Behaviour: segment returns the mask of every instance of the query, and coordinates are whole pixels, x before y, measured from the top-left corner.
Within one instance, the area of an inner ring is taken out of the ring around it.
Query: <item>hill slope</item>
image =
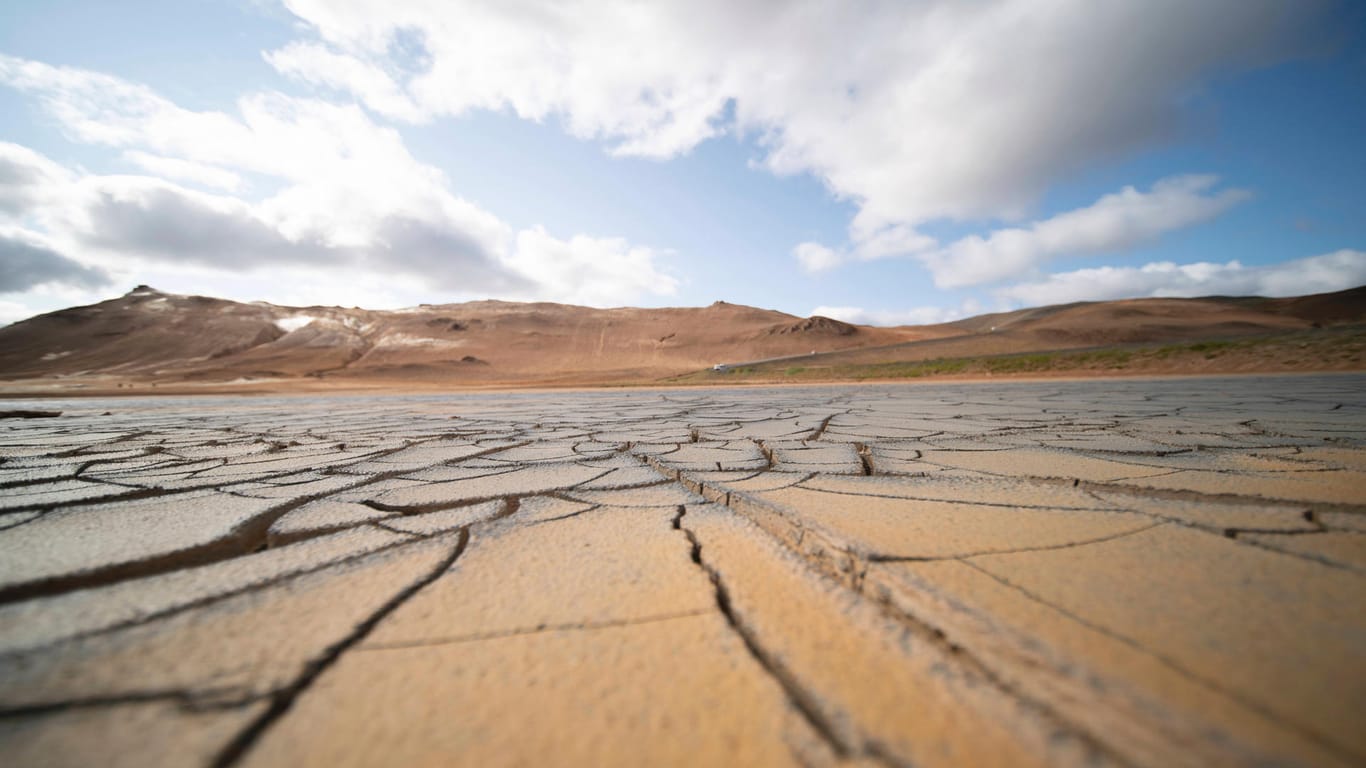
[[[1102,348],[1125,345],[1229,339],[1366,323],[1366,286],[1333,293],[1280,299],[1256,297],[1212,297],[1185,299],[1156,298],[1074,303],[985,315],[923,329],[934,332],[934,338],[894,344],[884,347],[841,350],[812,357],[811,364],[856,365],[1060,350]]]
[[[1086,302],[992,314],[934,326],[883,328],[854,325],[823,317],[800,318],[780,312],[720,302],[702,308],[602,309],[547,303],[483,301],[384,311],[334,307],[290,307],[167,294],[141,285],[124,296],[90,306],[69,308],[0,328],[0,379],[54,382],[63,386],[106,388],[128,384],[219,384],[245,381],[291,381],[425,383],[446,385],[644,383],[721,364],[801,358],[803,366],[864,365],[1030,352],[1271,335],[1366,323],[1366,287],[1330,294],[1282,299],[1223,297]]]
[[[915,330],[860,327],[824,318],[798,318],[784,313],[719,302],[705,308],[603,309],[545,303],[483,301],[386,311],[324,307],[289,307],[167,294],[141,285],[127,295],[97,304],[49,313],[0,329],[0,370],[7,379],[43,377],[116,377],[129,380],[211,382],[246,378],[433,379],[475,383],[497,381],[565,381],[652,378],[709,366],[725,360],[790,355],[891,343],[924,336]]]

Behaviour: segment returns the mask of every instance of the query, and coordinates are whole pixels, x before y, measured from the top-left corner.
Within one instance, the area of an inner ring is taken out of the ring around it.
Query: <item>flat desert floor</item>
[[[8,766],[43,765],[1145,765],[1363,765],[1366,752],[1366,375],[1254,378],[510,394],[5,401],[0,428],[0,750]],[[16,410],[61,410],[52,418],[17,418]]]

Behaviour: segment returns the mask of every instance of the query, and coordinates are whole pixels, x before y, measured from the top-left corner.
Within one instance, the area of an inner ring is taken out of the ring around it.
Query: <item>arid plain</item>
[[[622,768],[678,766],[848,768],[1366,768],[1366,4],[1338,0],[769,2],[478,0],[221,0],[169,3],[62,0],[0,7],[0,768]]]
[[[1032,383],[339,397],[208,397],[5,401],[0,429],[0,746],[9,765],[642,765],[1361,765],[1366,754],[1366,375]]]

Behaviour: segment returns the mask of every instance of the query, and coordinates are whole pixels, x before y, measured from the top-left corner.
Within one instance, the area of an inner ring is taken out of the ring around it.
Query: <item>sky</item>
[[[1300,295],[1366,285],[1366,4],[1323,0],[706,0],[634,2],[499,0],[183,0],[179,2],[10,0],[0,17],[0,323],[120,295],[137,285],[249,301],[389,308],[490,298],[610,306],[702,306],[718,300],[873,324],[925,324],[1026,306],[1147,296]]]

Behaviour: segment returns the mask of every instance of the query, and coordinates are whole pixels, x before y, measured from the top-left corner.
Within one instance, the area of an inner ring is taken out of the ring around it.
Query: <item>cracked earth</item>
[[[190,398],[51,401],[0,406],[61,410],[56,418],[9,410],[0,425],[0,749],[7,765],[670,764],[731,765],[1363,765],[1366,751],[1366,376],[1286,378],[331,398]]]

